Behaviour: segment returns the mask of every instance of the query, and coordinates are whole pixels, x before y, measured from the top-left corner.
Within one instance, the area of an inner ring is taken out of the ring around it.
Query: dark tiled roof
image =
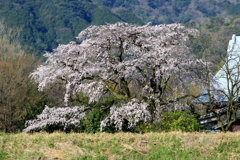
[[[200,117],[199,120],[202,120],[210,118],[215,117],[215,115],[212,111],[211,113],[206,114]],[[215,112],[220,115],[227,112],[227,107],[223,107],[225,108],[222,108],[216,111]]]

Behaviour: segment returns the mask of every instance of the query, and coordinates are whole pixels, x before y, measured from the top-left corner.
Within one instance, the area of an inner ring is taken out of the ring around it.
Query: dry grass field
[[[195,160],[199,159],[226,160],[235,160],[240,159],[240,133],[196,133],[173,132],[167,133],[147,133],[143,134],[125,133],[117,133],[113,134],[105,133],[90,134],[80,133],[72,133],[68,134],[56,132],[51,134],[43,132],[39,133],[29,134],[25,133],[11,134],[0,133],[0,160],[95,160],[116,160],[120,159],[133,160],[156,160],[175,160],[186,159]]]

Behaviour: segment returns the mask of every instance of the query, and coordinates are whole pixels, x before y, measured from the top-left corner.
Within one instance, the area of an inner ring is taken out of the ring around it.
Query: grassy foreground
[[[78,160],[87,159],[91,160],[93,159],[102,160],[107,159],[111,160],[120,159],[132,160],[145,159],[175,160],[186,159],[194,160],[201,159],[223,160],[230,159],[234,160],[236,159],[240,159],[240,133],[219,133],[215,134],[209,133],[185,133],[181,132],[159,133],[133,134],[135,133],[120,133],[112,134],[104,133],[90,134],[80,133],[82,134],[74,133],[67,134],[58,132],[50,134],[44,132],[42,133],[29,134],[25,133],[11,134],[0,133],[0,160]]]

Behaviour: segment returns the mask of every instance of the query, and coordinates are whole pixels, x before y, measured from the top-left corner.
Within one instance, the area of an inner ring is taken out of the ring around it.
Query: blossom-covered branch
[[[140,122],[146,123],[150,121],[151,119],[151,115],[147,108],[149,105],[148,103],[140,101],[136,99],[132,99],[132,101],[127,103],[128,104],[124,104],[120,107],[113,106],[111,109],[109,116],[104,119],[101,123],[101,132],[103,128],[104,127],[112,124],[118,130],[122,130],[123,124],[126,119],[128,122],[128,128],[132,128],[136,126]]]
[[[26,127],[24,130],[25,132],[38,131],[47,127],[50,127],[56,125],[60,128],[62,127],[63,131],[64,131],[70,127],[72,127],[72,126],[76,128],[80,127],[80,122],[84,119],[85,119],[84,107],[76,107],[78,106],[73,107],[55,108],[56,107],[50,108],[47,106],[45,106],[45,108],[41,114],[37,116],[37,119],[27,121],[26,123]]]

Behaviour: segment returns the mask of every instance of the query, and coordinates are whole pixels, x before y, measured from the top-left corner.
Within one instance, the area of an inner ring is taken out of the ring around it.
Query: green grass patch
[[[8,153],[6,151],[2,150],[0,150],[0,160],[3,160],[7,158]]]
[[[184,159],[208,160],[223,159],[240,159],[239,151],[240,145],[240,139],[235,138],[240,136],[240,132],[232,133],[219,133],[215,134],[207,133],[193,133],[179,132],[157,133],[136,134],[132,133],[117,133],[113,134],[105,133],[88,134],[84,133],[68,133],[70,134],[56,132],[51,134],[43,132],[42,133],[26,134],[27,133],[9,134],[0,133],[0,160],[8,160],[19,159],[23,160],[34,159],[49,159],[72,160],[103,160],[107,159],[120,160],[142,160],[165,159],[169,160]]]

